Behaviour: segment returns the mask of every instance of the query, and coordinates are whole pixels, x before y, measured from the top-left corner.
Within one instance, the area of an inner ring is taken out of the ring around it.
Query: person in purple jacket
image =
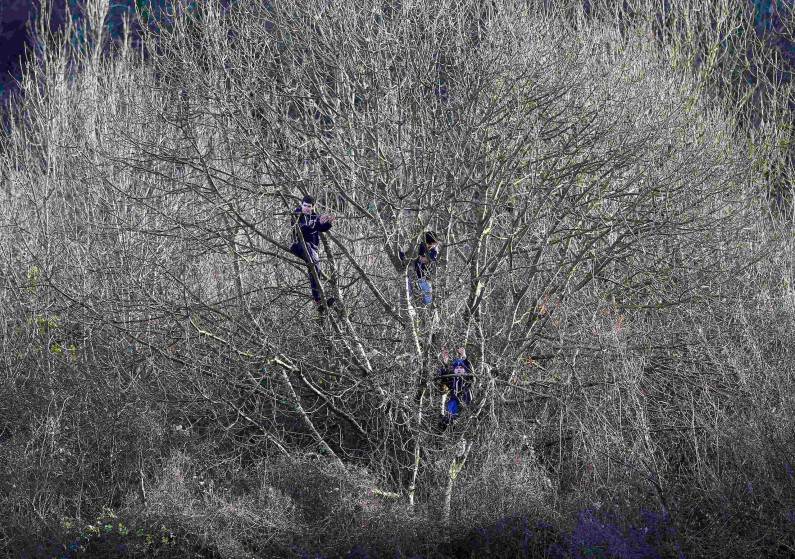
[[[294,210],[291,220],[293,239],[290,252],[306,262],[309,269],[308,274],[313,301],[322,309],[321,302],[321,291],[319,283],[321,273],[319,252],[320,234],[331,229],[335,216],[328,214],[319,215],[314,211],[315,199],[309,195],[305,195],[302,200],[301,205]],[[327,302],[328,307],[334,304],[334,298],[329,298]]]

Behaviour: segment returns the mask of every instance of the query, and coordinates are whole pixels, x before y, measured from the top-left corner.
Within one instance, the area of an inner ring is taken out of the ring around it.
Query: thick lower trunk
[[[414,508],[415,502],[416,484],[420,465],[421,445],[421,436],[422,406],[424,402],[425,390],[423,390],[420,395],[416,418],[416,432],[414,442],[414,459],[412,469],[411,478],[408,489],[408,503],[411,508]]]
[[[459,443],[456,454],[451,462],[448,472],[446,484],[443,496],[442,511],[442,522],[444,526],[449,526],[451,510],[451,499],[455,481],[458,475],[464,466],[472,445],[471,441],[468,444],[464,438]]]
[[[406,269],[402,278],[404,284],[402,291],[405,297],[406,306],[417,362],[422,364],[417,372],[415,398],[416,414],[414,420],[414,441],[412,471],[408,488],[408,504],[412,509],[415,503],[416,487],[421,458],[421,429],[423,416],[422,411],[427,390],[425,384],[425,361],[422,348],[420,326],[420,321],[412,302],[412,296],[408,269]]]

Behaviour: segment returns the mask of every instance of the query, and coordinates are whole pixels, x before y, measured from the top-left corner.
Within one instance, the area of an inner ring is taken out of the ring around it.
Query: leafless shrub
[[[733,423],[755,417],[761,426],[790,407],[791,336],[792,253],[769,230],[753,165],[761,156],[739,141],[735,118],[704,97],[700,78],[680,71],[643,27],[531,11],[520,1],[485,9],[480,2],[389,3],[345,0],[337,2],[202,4],[195,10],[180,2],[157,32],[144,36],[145,58],[124,42],[112,58],[102,55],[100,35],[84,47],[71,27],[47,42],[26,77],[4,141],[2,219],[4,354],[10,357],[3,381],[15,398],[0,427],[14,435],[10,465],[30,464],[38,477],[53,470],[61,439],[80,465],[89,454],[82,441],[103,442],[105,475],[84,498],[68,494],[78,481],[23,491],[36,497],[15,506],[45,518],[64,498],[79,517],[87,507],[117,503],[139,491],[144,507],[183,519],[231,556],[244,554],[248,528],[275,532],[282,541],[321,533],[332,546],[400,517],[407,534],[421,534],[418,519],[475,523],[530,506],[566,502],[570,495],[627,506],[642,494],[675,513],[682,485],[709,492]],[[321,318],[307,303],[306,266],[289,252],[289,216],[305,192],[340,218],[323,241],[324,291],[339,302]],[[465,346],[476,364],[475,402],[447,432],[436,428],[439,400],[431,382],[441,345]],[[434,273],[434,307],[422,307],[408,288],[418,241],[427,229],[443,236],[442,263]],[[268,481],[247,481],[241,494],[210,492],[191,473],[197,459],[210,478],[273,463]],[[776,445],[786,442],[785,427],[770,434]]]

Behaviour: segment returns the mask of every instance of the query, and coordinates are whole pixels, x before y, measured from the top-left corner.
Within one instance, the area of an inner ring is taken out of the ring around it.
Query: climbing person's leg
[[[295,242],[291,244],[289,251],[294,255],[303,260],[305,260],[304,252],[302,243],[298,242]]]
[[[317,281],[315,281],[315,276],[319,280],[323,275],[321,265],[321,260],[317,251],[317,247],[308,246],[310,253],[310,258],[316,272],[316,276],[311,273],[311,269],[309,274],[310,278],[310,282],[313,298],[318,304],[321,298],[321,290]],[[335,296],[329,296],[326,300],[326,306],[331,307],[335,304],[336,300]]]
[[[422,292],[423,300],[423,304],[427,306],[432,303],[432,285],[430,281],[426,278],[418,278],[418,284]]]
[[[307,257],[305,259],[310,267],[308,274],[313,301],[318,302],[321,300],[321,291],[318,281],[321,276],[320,259],[317,251],[312,245],[307,245]],[[312,266],[315,273],[313,273]]]
[[[319,262],[319,256],[316,249],[309,244],[305,247],[303,243],[298,242],[292,244],[289,251],[306,262],[308,267],[308,272],[307,274],[309,279],[312,298],[317,304],[321,300],[320,289],[318,282],[311,270],[313,266],[317,276],[319,279],[321,272]]]

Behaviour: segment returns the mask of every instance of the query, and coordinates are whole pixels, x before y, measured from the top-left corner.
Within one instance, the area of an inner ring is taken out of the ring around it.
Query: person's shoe
[[[329,308],[331,308],[336,302],[336,298],[334,297],[329,297],[326,303]]]

